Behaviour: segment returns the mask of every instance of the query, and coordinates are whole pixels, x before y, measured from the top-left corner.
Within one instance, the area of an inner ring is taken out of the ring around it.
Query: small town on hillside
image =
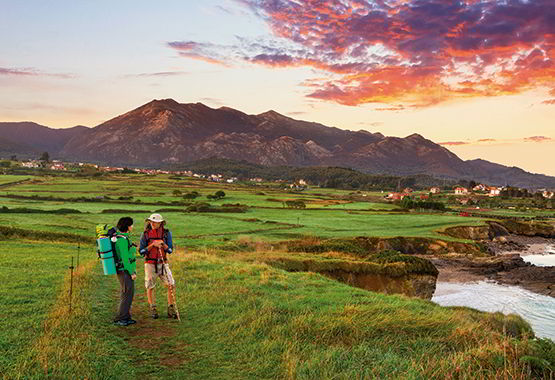
[[[43,159],[35,160],[16,161],[21,168],[35,169],[49,169],[55,171],[95,171],[99,173],[132,173],[150,175],[166,174],[171,175],[178,175],[211,181],[231,184],[239,181],[239,177],[227,177],[219,173],[209,174],[201,174],[188,170],[169,170],[146,168],[133,168],[101,165],[92,163],[78,162],[64,162],[60,160],[47,160]],[[471,187],[456,186],[447,189],[436,186],[430,187],[427,192],[420,191],[417,197],[423,201],[428,200],[435,195],[443,194],[454,194],[461,205],[473,204],[472,196],[489,197],[498,197],[508,190],[508,186],[492,186],[471,181]],[[284,183],[286,189],[302,191],[311,185],[307,180],[299,179],[290,184],[285,180],[280,179],[272,181],[258,177],[245,179],[251,183],[261,183],[265,182]],[[388,192],[383,198],[388,201],[401,201],[408,197],[414,198],[413,189],[408,187],[396,192]],[[546,199],[553,199],[555,192],[549,189],[537,189],[530,194]]]

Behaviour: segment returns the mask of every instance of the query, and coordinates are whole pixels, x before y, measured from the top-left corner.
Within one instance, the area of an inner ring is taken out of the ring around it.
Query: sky
[[[480,158],[533,172],[555,176],[555,0],[372,0],[205,0],[201,1],[89,0],[0,0],[0,121],[31,121],[57,129],[79,125],[94,126],[154,99],[172,98],[181,103],[201,102],[213,108],[228,106],[253,115],[272,109],[287,116],[351,130],[366,130],[401,137],[416,133],[442,145],[464,159]]]

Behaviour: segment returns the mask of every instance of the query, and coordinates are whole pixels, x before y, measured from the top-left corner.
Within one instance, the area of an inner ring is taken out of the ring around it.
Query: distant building
[[[66,170],[66,169],[62,163],[56,163],[50,166],[51,171],[52,170]]]
[[[456,187],[454,191],[455,193],[455,195],[464,195],[468,194],[468,189],[464,187]]]
[[[488,188],[489,194],[487,194],[491,197],[498,196],[500,195],[501,189],[497,187],[490,187]]]
[[[30,161],[28,162],[24,162],[21,164],[23,167],[30,168],[38,168],[40,166],[38,162],[34,161]]]
[[[400,200],[405,199],[403,198],[410,195],[406,193],[402,193],[392,192],[393,193],[389,193],[385,198],[389,200]]]
[[[472,190],[475,191],[486,191],[488,187],[483,184],[479,184],[475,186],[474,186]]]
[[[408,194],[413,192],[413,189],[408,187],[404,189],[403,188],[403,193],[407,193]]]
[[[554,196],[554,192],[550,191],[546,191],[548,190],[542,192],[542,196],[547,199],[552,199]]]
[[[433,194],[437,194],[441,192],[441,189],[438,187],[432,187],[429,192]]]

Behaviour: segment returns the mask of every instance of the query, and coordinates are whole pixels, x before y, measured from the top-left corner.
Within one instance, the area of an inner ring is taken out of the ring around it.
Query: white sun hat
[[[155,214],[152,214],[146,219],[153,222],[163,222],[164,220],[162,216],[160,214],[154,213]]]

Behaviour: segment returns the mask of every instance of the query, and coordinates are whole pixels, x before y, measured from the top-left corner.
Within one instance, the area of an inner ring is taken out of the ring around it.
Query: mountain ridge
[[[463,161],[452,152],[417,133],[402,137],[385,136],[378,132],[344,130],[336,127],[329,127],[319,123],[294,119],[271,110],[255,115],[251,115],[229,107],[212,108],[200,103],[181,103],[169,98],[151,101],[94,127],[73,127],[61,133],[35,123],[28,123],[15,134],[13,123],[0,123],[0,133],[16,144],[27,145],[36,150],[49,151],[51,155],[70,160],[80,160],[110,164],[134,166],[155,166],[160,167],[212,157],[247,161],[268,166],[282,165],[297,166],[339,166],[356,169],[367,173],[400,175],[429,174],[437,177],[469,179],[499,185],[509,181],[511,185],[525,187],[555,187],[555,177],[531,173],[482,160]]]

